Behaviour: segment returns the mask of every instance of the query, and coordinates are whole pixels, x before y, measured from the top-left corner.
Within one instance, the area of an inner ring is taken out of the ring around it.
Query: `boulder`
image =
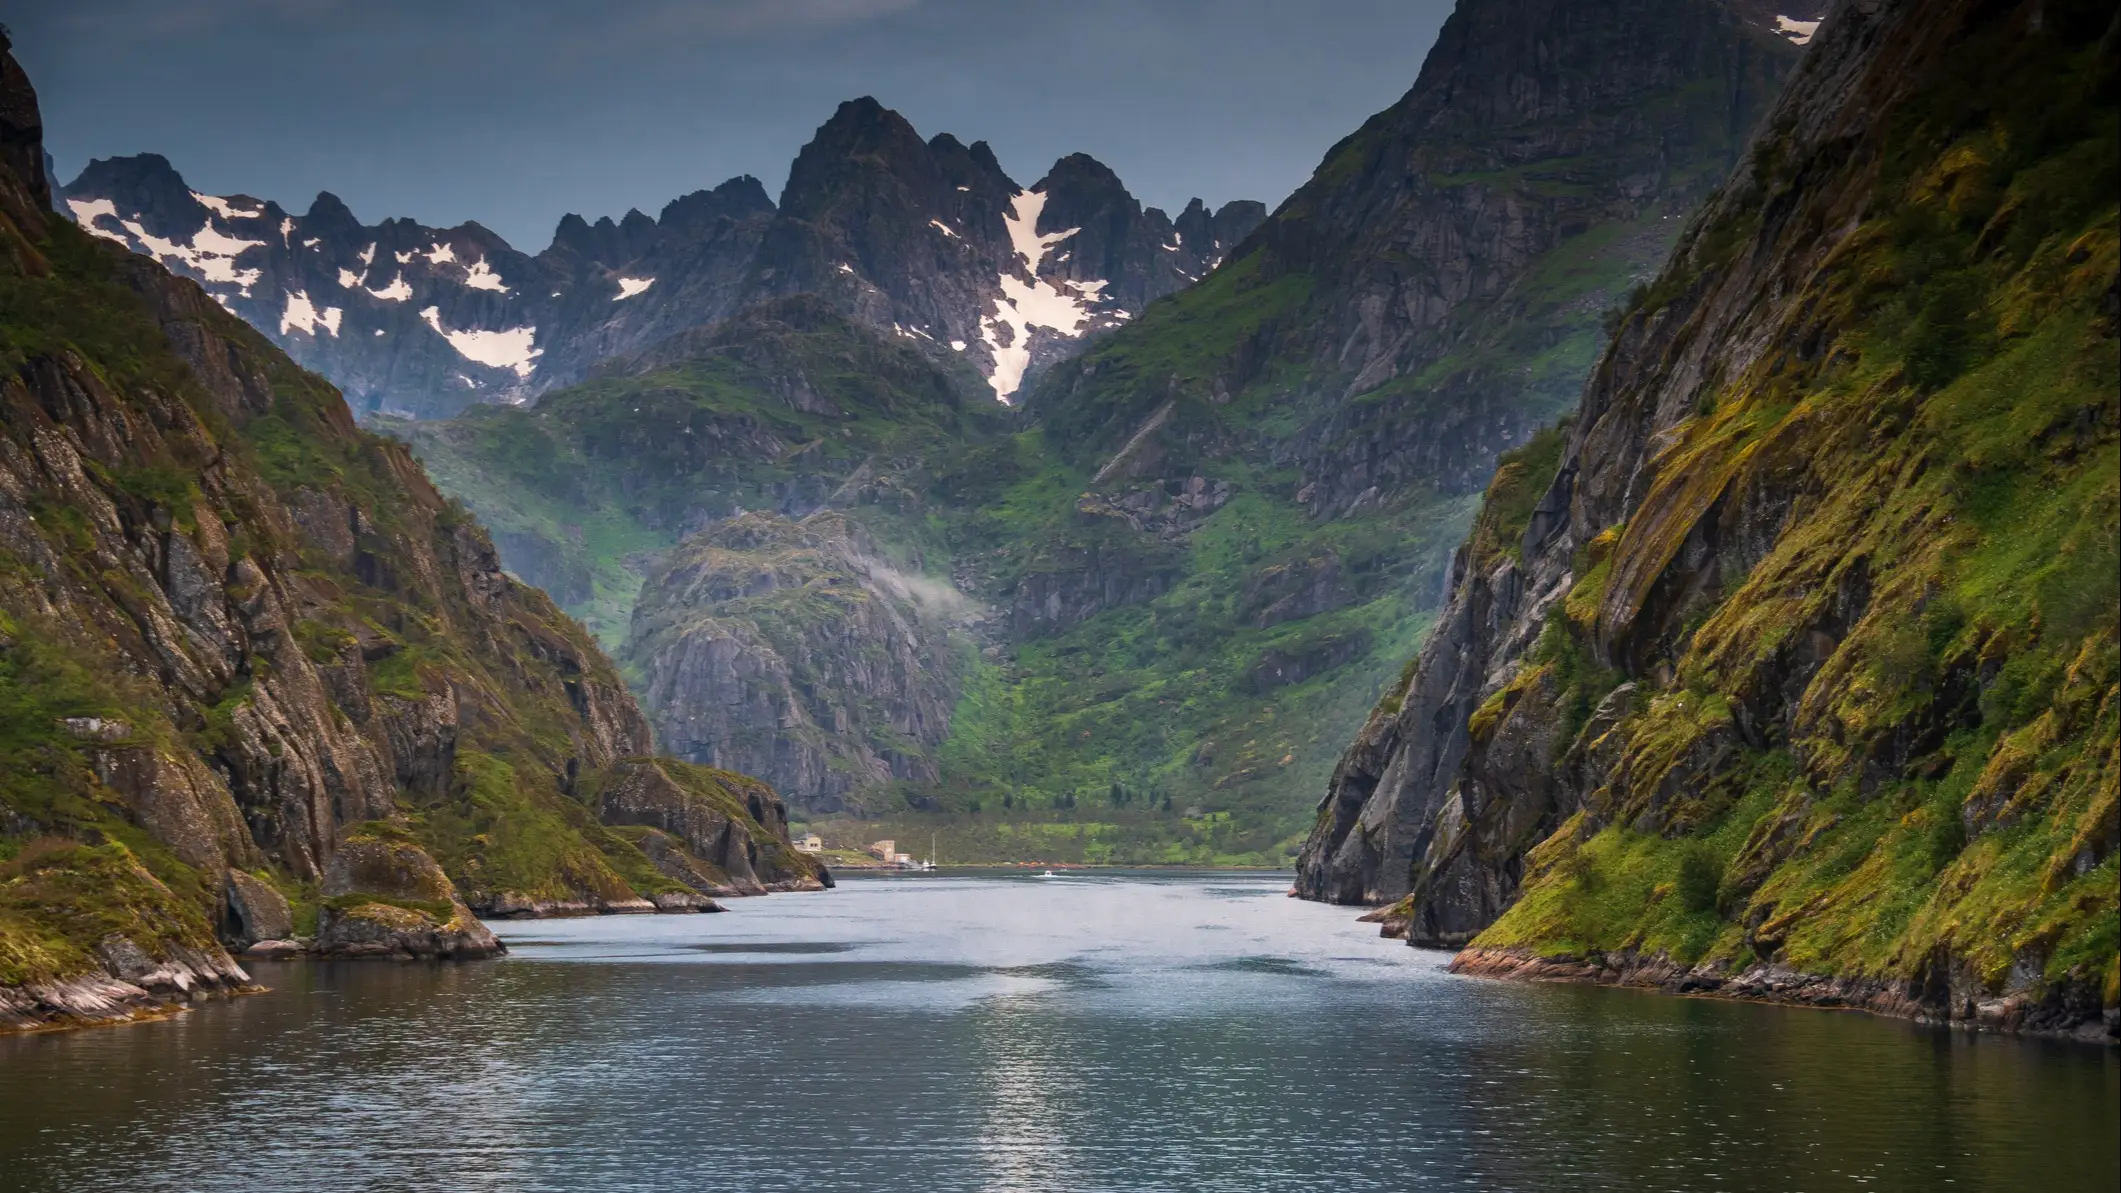
[[[252,945],[267,941],[281,941],[293,935],[294,925],[292,911],[286,898],[274,887],[248,873],[231,869],[227,874],[226,895],[229,913],[230,936],[234,943]]]

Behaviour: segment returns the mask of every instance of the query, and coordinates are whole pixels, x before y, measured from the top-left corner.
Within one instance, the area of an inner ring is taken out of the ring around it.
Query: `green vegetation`
[[[254,332],[189,290],[60,220],[33,246],[0,210],[0,449],[0,842],[0,984],[64,978],[99,968],[94,949],[119,934],[156,959],[178,946],[212,948],[224,866],[245,869],[287,894],[300,930],[314,932],[321,908],[448,919],[451,897],[628,898],[678,889],[632,842],[604,827],[576,794],[601,762],[648,744],[619,675],[585,632],[539,592],[491,576],[483,532],[432,487],[403,446],[358,430],[336,390],[295,367]],[[380,851],[427,875],[422,888],[320,898],[319,863],[342,827],[346,849]],[[316,810],[337,804],[388,818],[359,826],[309,823]],[[806,867],[785,850],[769,859],[799,874]],[[179,346],[209,363],[195,373]]]
[[[979,395],[986,388],[961,365],[941,366],[909,347],[881,342],[806,297],[765,306],[727,325],[680,339],[628,372],[550,395],[532,410],[481,406],[450,422],[381,421],[378,426],[410,443],[441,488],[461,499],[493,533],[513,568],[560,600],[613,652],[624,644],[643,578],[652,558],[705,519],[820,499],[848,482],[892,489],[924,461],[962,469],[967,461],[948,453],[989,443],[1006,430],[1007,414]],[[982,474],[962,470],[937,476],[935,483],[966,483]],[[919,502],[918,492],[887,496],[896,506]]]
[[[112,840],[95,846],[68,839],[46,837],[19,844],[0,866],[0,986],[70,977],[97,967],[93,950],[108,938],[120,935],[153,957],[173,946],[212,949],[215,937],[198,900],[179,895],[152,875],[125,845]]]
[[[1653,674],[1616,730],[1625,773],[1531,855],[1523,898],[1475,943],[1573,956],[1624,950],[1739,966],[1770,955],[1807,972],[1913,979],[1948,957],[1998,992],[2031,974],[2117,1000],[2121,859],[2115,855],[2121,696],[2121,374],[2111,294],[2121,258],[2113,62],[2091,42],[2055,34],[1964,45],[1932,87],[1892,115],[1875,200],[1798,302],[1816,347],[1801,354],[1776,350],[1744,375],[1725,379],[1664,451],[1640,511],[1579,560],[1579,585],[1547,627],[1543,658],[1584,658],[1593,639],[1626,645],[1655,579],[1712,500],[1783,472],[1812,479],[1764,556],[1688,616],[1663,684]],[[1741,706],[1774,738],[1705,770],[1697,762],[1732,741]],[[1827,651],[1823,666],[1785,707],[1773,694],[1797,650]],[[1751,230],[1709,227],[1692,267],[1714,272]],[[1645,293],[1642,311],[1686,292],[1691,282]],[[1836,603],[1860,592],[1852,624],[1837,625]],[[2096,32],[2111,15],[2056,14]]]

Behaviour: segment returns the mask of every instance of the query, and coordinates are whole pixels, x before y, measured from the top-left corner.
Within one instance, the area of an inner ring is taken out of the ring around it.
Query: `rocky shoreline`
[[[225,951],[173,950],[171,956],[155,961],[124,937],[114,937],[96,951],[107,972],[93,972],[58,980],[0,987],[0,1033],[52,1030],[123,1023],[164,1017],[181,1012],[196,1002],[264,991]]]
[[[1927,1024],[2108,1045],[2121,1044],[2121,1013],[2102,1007],[2098,990],[2064,985],[2050,987],[2038,1000],[2020,992],[1991,997],[1967,976],[1942,965],[1922,981],[1829,976],[1805,973],[1783,965],[1763,964],[1732,973],[1710,965],[1687,967],[1662,956],[1644,956],[1630,952],[1545,957],[1520,949],[1467,948],[1459,951],[1448,967],[1451,973],[1499,980],[1579,983],[1653,990],[1673,994],[1815,1008],[1863,1011]]]

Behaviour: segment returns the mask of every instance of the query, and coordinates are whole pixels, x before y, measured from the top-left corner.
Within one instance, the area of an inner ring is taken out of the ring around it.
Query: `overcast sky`
[[[869,94],[906,115],[922,133],[989,141],[1014,179],[1028,186],[1065,152],[1087,151],[1113,167],[1142,201],[1174,212],[1189,198],[1279,200],[1305,179],[1327,148],[1410,87],[1449,0],[192,0],[5,0],[0,12],[41,95],[49,144],[67,181],[92,157],[159,151],[202,192],[255,194],[301,211],[320,188],[338,193],[365,222],[403,215],[441,226],[475,218],[530,252],[544,247],[560,214],[618,215],[634,205],[654,215],[669,198],[748,172],[777,195],[794,154],[841,100]]]

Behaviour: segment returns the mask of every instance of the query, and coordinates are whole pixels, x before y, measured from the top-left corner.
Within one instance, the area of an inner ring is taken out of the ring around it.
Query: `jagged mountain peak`
[[[0,27],[0,171],[10,170],[22,181],[39,210],[50,208],[54,181],[49,166],[50,158],[43,148],[41,115],[33,86],[11,54],[11,42],[4,27]]]
[[[320,191],[302,218],[304,223],[319,231],[328,230],[334,233],[357,233],[361,226],[354,212],[336,195],[329,191]],[[234,202],[241,197],[229,196],[229,201]],[[259,202],[260,207],[267,206]]]
[[[1087,153],[1077,152],[1058,159],[1041,180],[1032,189],[1042,191],[1070,187],[1092,190],[1109,190],[1125,192],[1126,188],[1116,173],[1103,163]]]
[[[924,140],[904,116],[867,96],[841,103],[796,157],[779,203],[749,174],[670,200],[656,217],[632,208],[619,218],[564,215],[546,248],[530,257],[474,221],[443,229],[396,217],[368,227],[327,191],[301,216],[249,197],[200,195],[158,154],[94,162],[67,192],[68,210],[81,225],[185,273],[299,359],[339,382],[358,409],[444,416],[472,402],[520,402],[589,376],[599,360],[637,353],[666,338],[784,295],[819,294],[859,323],[976,367],[1006,400],[1030,373],[1076,352],[1087,336],[1129,320],[1152,300],[1201,278],[1236,238],[1208,228],[1178,232],[1161,213],[1147,214],[1110,169],[1083,153],[1063,158],[1032,193],[1005,173],[989,144],[940,133]]]

